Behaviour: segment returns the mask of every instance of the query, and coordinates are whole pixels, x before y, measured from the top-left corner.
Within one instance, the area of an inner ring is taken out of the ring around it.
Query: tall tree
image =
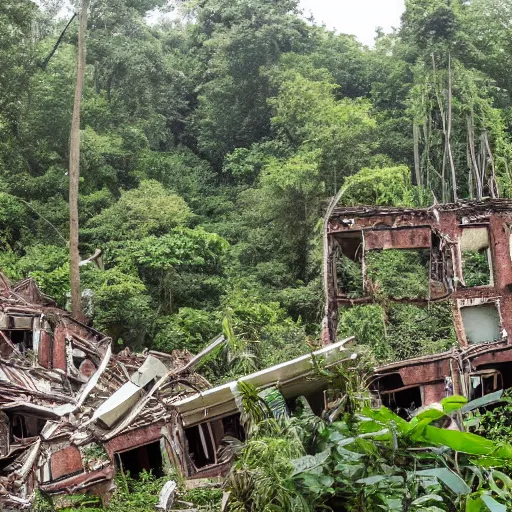
[[[77,69],[75,93],[72,121],[70,143],[69,186],[70,239],[70,275],[72,315],[77,318],[82,317],[80,283],[80,276],[79,263],[80,259],[78,246],[79,238],[78,200],[79,188],[80,162],[80,113],[85,71],[85,56],[86,52],[85,39],[87,24],[87,15],[89,0],[81,0],[80,17],[78,36],[77,63]]]

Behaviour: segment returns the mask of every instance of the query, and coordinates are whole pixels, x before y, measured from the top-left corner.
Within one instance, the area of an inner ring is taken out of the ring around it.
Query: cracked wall
[[[495,385],[506,387],[510,384],[502,373],[512,370],[508,335],[512,328],[512,271],[511,250],[512,202],[507,200],[489,200],[435,206],[427,209],[411,209],[367,207],[336,208],[330,218],[327,230],[327,326],[329,339],[334,342],[338,335],[347,335],[352,325],[357,334],[356,316],[350,313],[353,308],[367,308],[374,325],[368,332],[368,337],[378,339],[380,323],[389,338],[388,330],[395,329],[390,311],[399,307],[417,308],[426,312],[427,322],[439,324],[440,311],[450,312],[445,323],[452,333],[444,344],[425,338],[433,354],[418,353],[414,339],[404,331],[398,339],[403,345],[397,360],[378,369],[372,387],[382,402],[395,407],[411,406],[407,402],[413,397],[415,407],[435,401],[453,393],[469,395],[493,388],[476,374],[480,371],[493,372]],[[409,279],[404,269],[417,268],[416,274]],[[382,270],[387,265],[392,270],[382,279]],[[384,304],[385,315],[381,323],[377,319]],[[477,392],[472,384],[479,379],[481,383]],[[395,267],[389,265],[393,258]]]

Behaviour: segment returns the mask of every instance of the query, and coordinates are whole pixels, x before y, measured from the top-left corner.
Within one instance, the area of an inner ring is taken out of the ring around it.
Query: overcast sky
[[[404,0],[299,0],[305,15],[312,14],[318,24],[325,23],[329,29],[334,29],[342,33],[354,34],[363,44],[372,45],[375,35],[375,29],[380,26],[386,32],[390,32],[393,27],[398,27],[401,15],[404,9]],[[33,0],[39,4],[41,0]]]
[[[311,12],[318,23],[324,22],[328,28],[335,29],[339,32],[353,34],[364,44],[372,45],[375,34],[375,29],[379,26],[383,28],[385,32],[390,32],[392,27],[398,27],[401,15],[404,9],[404,0],[300,0],[300,7],[307,13]]]

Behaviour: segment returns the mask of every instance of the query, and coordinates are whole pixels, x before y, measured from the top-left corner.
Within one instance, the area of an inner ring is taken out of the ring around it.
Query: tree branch
[[[46,58],[40,65],[41,69],[45,70],[54,54],[55,54],[63,39],[67,30],[71,24],[77,16],[77,13],[75,12],[70,20],[67,24],[62,32],[59,37],[51,51]]]

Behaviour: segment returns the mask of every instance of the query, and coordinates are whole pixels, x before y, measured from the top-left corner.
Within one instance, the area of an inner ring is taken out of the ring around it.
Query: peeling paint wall
[[[433,206],[427,209],[407,209],[380,207],[352,207],[335,209],[328,222],[327,289],[328,304],[326,321],[331,342],[335,340],[340,309],[375,302],[367,287],[361,297],[350,297],[337,288],[336,259],[345,252],[354,238],[362,240],[362,252],[359,256],[364,279],[367,271],[365,260],[369,250],[410,249],[428,248],[430,252],[429,297],[401,297],[400,302],[420,303],[445,302],[451,306],[458,346],[445,355],[428,356],[391,364],[378,369],[372,386],[376,393],[402,392],[399,390],[420,386],[423,406],[452,393],[464,394],[469,392],[467,375],[479,368],[507,364],[512,360],[512,348],[508,335],[512,330],[512,200],[490,200]],[[402,379],[400,383],[385,377],[398,373]],[[397,297],[386,297],[390,301],[396,301]]]

